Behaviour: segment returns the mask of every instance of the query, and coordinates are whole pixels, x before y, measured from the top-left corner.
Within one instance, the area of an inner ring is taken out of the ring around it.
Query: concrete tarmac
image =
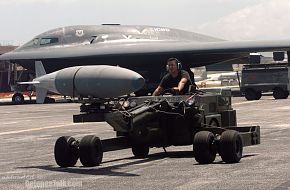
[[[241,162],[236,164],[224,164],[218,155],[213,164],[205,165],[200,165],[193,159],[191,146],[175,147],[167,147],[168,155],[164,154],[161,148],[150,148],[150,156],[145,159],[134,159],[130,149],[104,153],[103,163],[97,167],[82,167],[79,160],[76,167],[66,168],[61,168],[56,165],[53,152],[56,139],[61,136],[66,135],[72,136],[78,139],[89,134],[95,134],[101,138],[115,137],[115,133],[107,123],[93,123],[73,124],[71,115],[79,113],[79,104],[69,103],[65,104],[21,105],[8,105],[0,106],[0,189],[103,189],[116,189],[123,190],[136,189],[140,190],[157,189],[176,189],[180,190],[187,189],[273,189],[277,190],[290,189],[290,103],[289,99],[283,100],[275,100],[271,97],[267,96],[258,101],[247,101],[242,97],[233,97],[233,107],[237,110],[238,126],[261,125],[261,145],[245,147]]]

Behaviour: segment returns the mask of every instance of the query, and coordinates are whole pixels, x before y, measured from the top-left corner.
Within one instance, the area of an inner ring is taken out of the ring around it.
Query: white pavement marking
[[[24,121],[28,119],[34,119],[47,118],[56,117],[61,115],[55,115],[57,116],[53,115],[55,116],[43,116],[31,117],[27,117],[13,118],[7,118],[3,119],[3,120],[7,119],[5,120],[12,120],[10,119],[17,120],[22,120],[23,118]]]
[[[257,102],[259,101],[245,101],[247,102],[242,102],[234,103],[231,105],[237,105],[248,104]]]
[[[37,128],[33,128],[22,130],[12,131],[4,132],[0,133],[0,136],[14,134],[26,132],[37,131],[46,129],[59,128],[69,126],[77,125],[78,124],[71,123],[70,124],[58,125],[53,126],[41,127]]]
[[[12,121],[14,122],[10,122],[2,123],[2,125],[6,125],[19,123],[19,121]]]

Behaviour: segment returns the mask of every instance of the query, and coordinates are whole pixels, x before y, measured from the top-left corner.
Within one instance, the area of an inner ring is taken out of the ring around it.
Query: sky
[[[229,40],[263,40],[290,39],[290,0],[101,0],[0,0],[0,44],[5,45],[10,44],[19,45],[24,43],[41,33],[54,28],[71,25],[99,25],[103,23],[119,23],[125,25],[152,25],[176,28],[205,34]]]

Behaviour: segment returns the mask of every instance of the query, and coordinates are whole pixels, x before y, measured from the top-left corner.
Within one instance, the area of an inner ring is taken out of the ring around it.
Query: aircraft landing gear
[[[23,94],[19,93],[15,93],[12,97],[12,102],[15,104],[23,104],[24,102],[24,98]]]

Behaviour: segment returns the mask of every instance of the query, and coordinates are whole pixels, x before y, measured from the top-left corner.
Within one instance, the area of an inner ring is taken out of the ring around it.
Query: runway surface
[[[122,190],[137,189],[176,189],[180,190],[187,189],[270,189],[290,189],[290,100],[275,100],[271,97],[267,96],[258,101],[247,102],[243,97],[233,97],[233,107],[237,110],[238,126],[251,125],[261,125],[261,145],[244,148],[244,156],[239,164],[224,164],[218,155],[213,165],[200,165],[193,159],[191,146],[177,147],[171,147],[166,150],[170,153],[165,155],[162,149],[158,148],[150,149],[150,156],[145,159],[134,159],[130,149],[104,153],[103,163],[97,167],[84,168],[78,160],[77,167],[61,168],[56,165],[53,154],[54,144],[57,138],[64,135],[70,135],[78,139],[89,134],[95,134],[102,138],[114,137],[115,133],[107,123],[94,123],[72,124],[72,114],[79,114],[79,104],[67,103],[36,105],[8,105],[0,106],[0,189],[105,189],[118,189]]]

